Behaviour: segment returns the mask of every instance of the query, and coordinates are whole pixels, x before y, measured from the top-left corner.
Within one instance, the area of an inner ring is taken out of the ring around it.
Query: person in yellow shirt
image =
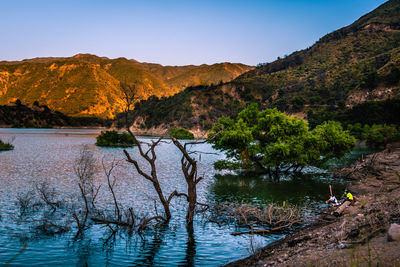
[[[354,199],[353,196],[349,191],[345,190],[344,193],[345,198],[344,199],[343,203],[347,201],[353,202]]]

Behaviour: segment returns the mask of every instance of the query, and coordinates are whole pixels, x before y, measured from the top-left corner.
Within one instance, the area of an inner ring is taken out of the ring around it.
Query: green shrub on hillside
[[[293,111],[301,111],[303,109],[305,102],[305,101],[301,96],[297,96],[293,98],[292,103],[293,107]]]
[[[400,141],[400,129],[393,124],[389,125],[385,124],[374,124],[370,126],[366,123],[363,127],[360,122],[353,125],[349,124],[347,127],[351,135],[352,135],[356,138],[361,141],[366,141],[366,145],[370,148],[374,149],[381,148],[385,148],[387,144],[393,142]]]
[[[112,130],[114,131],[102,131],[100,135],[96,137],[96,144],[97,146],[110,147],[124,147],[133,146],[134,144],[134,140],[132,136],[128,133],[120,133],[116,131]]]
[[[173,127],[168,130],[168,135],[177,139],[194,139],[194,134],[185,129],[180,127]]]
[[[355,124],[351,124],[347,125],[347,128],[352,136],[361,141],[365,140],[366,138],[366,136],[369,131],[370,126],[366,124],[363,127],[361,123],[357,123]]]
[[[314,127],[328,120],[340,121],[344,125],[352,124],[354,126],[360,123],[359,128],[361,125],[384,124],[391,124],[400,125],[400,116],[397,115],[400,113],[400,98],[394,98],[381,101],[369,101],[357,104],[351,108],[331,110],[326,108],[316,112],[308,111],[307,118],[311,127]],[[361,138],[355,136],[359,139]]]
[[[398,141],[400,138],[400,133],[396,127],[395,125],[388,125],[384,124],[376,125],[375,124],[370,127],[368,132],[366,134],[366,143],[368,147],[373,148],[385,148],[387,144],[392,143],[390,142]]]

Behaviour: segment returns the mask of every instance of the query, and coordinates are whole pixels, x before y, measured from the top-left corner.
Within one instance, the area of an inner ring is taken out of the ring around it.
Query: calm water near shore
[[[101,131],[94,129],[5,129],[0,129],[0,139],[10,140],[15,136],[13,151],[0,152],[0,265],[7,263],[11,266],[47,266],[51,265],[68,266],[83,266],[86,262],[90,266],[149,266],[153,265],[166,266],[188,265],[205,266],[217,266],[250,255],[250,241],[248,236],[231,236],[232,232],[240,230],[233,226],[210,223],[201,215],[197,215],[194,226],[194,232],[187,231],[185,224],[186,205],[182,200],[176,199],[172,202],[173,218],[168,226],[158,230],[144,232],[143,236],[121,232],[110,242],[105,243],[109,233],[106,228],[94,225],[78,238],[74,238],[76,231],[72,215],[66,214],[64,220],[70,220],[71,230],[67,232],[53,235],[38,231],[32,222],[35,218],[21,213],[16,201],[19,194],[32,190],[35,183],[45,180],[54,187],[58,198],[70,201],[78,199],[79,193],[73,169],[74,161],[83,145],[88,145],[93,152],[97,160],[96,182],[102,185],[96,207],[106,210],[112,208],[112,197],[106,189],[106,180],[101,167],[102,159],[108,164],[114,159],[120,162],[114,173],[118,181],[116,188],[117,196],[124,208],[132,207],[138,214],[146,215],[154,212],[153,200],[156,195],[151,184],[137,174],[132,166],[126,162],[121,148],[99,148],[94,145],[96,135]],[[333,182],[331,174],[321,171],[293,179],[285,179],[280,182],[274,182],[265,177],[216,172],[213,168],[213,162],[225,156],[218,154],[203,154],[199,159],[199,174],[205,178],[198,186],[199,201],[206,203],[239,202],[247,202],[259,205],[275,202],[280,203],[284,201],[306,207],[308,214],[318,212],[329,193],[328,184]],[[156,151],[158,155],[157,166],[160,180],[165,194],[169,195],[175,189],[184,193],[186,188],[180,165],[180,152],[170,143],[161,143]],[[281,237],[275,236],[256,237],[254,242],[259,248]],[[215,152],[208,143],[195,146],[194,150],[205,152]],[[343,181],[335,181],[334,186],[338,191],[343,189]],[[136,148],[130,148],[131,155],[138,155]],[[144,162],[139,162],[148,170]]]

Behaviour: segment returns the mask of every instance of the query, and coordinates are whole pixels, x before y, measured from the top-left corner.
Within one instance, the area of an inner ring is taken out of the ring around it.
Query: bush
[[[194,135],[192,133],[187,130],[183,128],[177,127],[173,127],[168,130],[168,135],[177,139],[194,139]]]
[[[347,125],[347,128],[352,136],[353,136],[357,139],[362,141],[366,139],[366,135],[369,131],[369,127],[367,124],[363,127],[361,123],[357,123],[355,124],[351,124]]]
[[[367,123],[362,127],[361,123],[357,123],[353,125],[349,124],[347,127],[351,135],[355,137],[361,141],[366,141],[366,145],[370,148],[374,149],[385,148],[387,144],[393,142],[400,141],[400,131],[395,125],[379,124],[374,124],[370,127]]]
[[[97,146],[110,147],[124,147],[133,146],[134,144],[134,140],[132,136],[128,133],[120,133],[116,131],[112,130],[114,131],[102,131],[100,135],[96,137],[96,144]]]
[[[292,99],[293,111],[298,112],[296,111],[301,111],[303,109],[305,102],[305,101],[301,96],[297,96]]]
[[[15,147],[10,143],[3,142],[0,138],[0,151],[5,150],[11,150]]]
[[[387,144],[399,140],[399,132],[394,125],[375,125],[375,124],[370,127],[368,132],[366,134],[366,143],[368,147],[373,148],[385,148]]]

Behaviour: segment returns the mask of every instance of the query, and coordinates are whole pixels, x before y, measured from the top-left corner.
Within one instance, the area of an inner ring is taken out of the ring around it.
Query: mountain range
[[[111,59],[88,54],[78,54],[72,57],[62,58],[51,57],[30,59],[19,61],[0,61],[0,104],[6,105],[15,102],[18,98],[24,105],[32,105],[36,100],[39,105],[47,105],[50,109],[61,112],[67,115],[76,117],[89,116],[112,118],[122,110],[123,104],[121,92],[121,83],[134,84],[136,89],[136,95],[139,100],[146,99],[151,96],[164,97],[174,95],[189,86],[208,85],[229,81],[249,70],[255,68],[244,64],[224,63],[210,65],[190,66],[163,66],[158,64],[144,63],[124,58]]]
[[[397,98],[400,94],[400,0],[390,0],[371,12],[365,15],[350,25],[323,36],[312,46],[300,51],[296,51],[289,55],[270,63],[260,64],[254,69],[242,74],[232,81],[217,85],[189,88],[175,95],[165,99],[150,98],[137,104],[135,109],[131,115],[136,129],[146,129],[167,128],[171,125],[179,125],[194,130],[207,130],[221,116],[234,116],[250,102],[257,102],[262,107],[277,107],[279,110],[305,117],[316,112],[334,110],[349,109],[358,104],[367,101],[382,101],[389,98]]]
[[[400,0],[390,0],[351,24],[326,35],[319,39],[314,45],[269,63],[260,64],[256,67],[230,63],[194,66],[163,66],[158,64],[144,63],[124,58],[111,59],[88,54],[80,54],[67,58],[38,58],[12,62],[8,61],[0,61],[0,105],[14,102],[18,99],[25,105],[47,106],[51,109],[71,116],[80,117],[89,116],[108,118],[116,117],[118,126],[123,126],[122,114],[118,114],[123,108],[121,84],[134,84],[138,100],[133,111],[129,114],[134,128],[138,133],[157,134],[172,126],[181,126],[204,134],[220,116],[234,116],[249,103],[256,102],[263,108],[275,107],[282,111],[306,118],[328,118],[318,114],[347,110],[367,101],[381,101],[400,97]]]

